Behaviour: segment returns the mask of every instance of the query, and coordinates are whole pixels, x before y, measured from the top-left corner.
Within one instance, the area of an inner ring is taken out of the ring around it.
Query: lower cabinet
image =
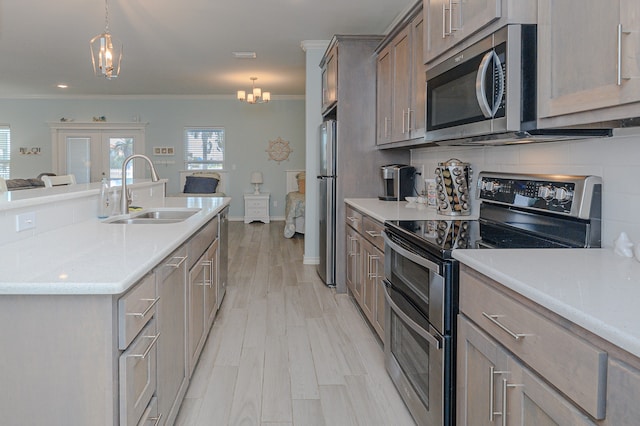
[[[466,425],[571,425],[578,426],[595,424],[569,401],[548,385],[533,372],[513,357],[491,338],[462,315],[458,317],[457,407],[457,424]]]
[[[640,393],[640,359],[523,297],[506,290],[502,285],[465,266],[460,267],[460,313],[457,320],[456,403],[458,425],[561,425],[636,426],[640,417],[640,405],[637,400]]]
[[[181,247],[156,268],[157,287],[160,300],[158,304],[158,329],[160,336],[158,344],[157,377],[157,385],[158,409],[161,416],[160,424],[172,424],[177,414],[188,384],[186,353],[185,347],[186,343],[186,281],[187,274],[186,265],[187,256],[186,247]]]
[[[384,274],[384,244],[382,236],[383,224],[346,205],[346,284],[369,322],[380,338],[384,340],[384,311],[385,307],[383,282]]]

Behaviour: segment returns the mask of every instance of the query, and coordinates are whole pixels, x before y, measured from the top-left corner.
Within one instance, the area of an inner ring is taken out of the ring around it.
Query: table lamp
[[[255,185],[255,188],[254,195],[259,195],[260,193],[259,189],[259,185],[263,183],[263,177],[261,172],[252,172],[250,182]]]

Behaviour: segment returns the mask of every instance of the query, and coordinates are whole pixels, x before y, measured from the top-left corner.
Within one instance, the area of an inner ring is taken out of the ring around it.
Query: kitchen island
[[[98,190],[93,184],[67,188],[49,188],[32,195],[20,194],[13,199],[0,200],[0,224],[7,233],[0,247],[0,345],[2,349],[0,405],[3,421],[8,424],[99,425],[136,424],[143,415],[150,419],[163,415],[157,424],[170,423],[176,414],[188,383],[190,371],[217,309],[212,276],[218,254],[228,248],[219,244],[218,218],[230,203],[230,198],[164,197],[164,181],[157,183],[143,182],[131,185],[137,205],[157,209],[192,209],[198,212],[181,222],[160,224],[114,224],[96,218]],[[36,230],[15,233],[15,216],[34,213]],[[199,328],[199,335],[190,334],[194,328]],[[51,225],[58,218],[61,226]],[[151,399],[137,398],[144,394]]]

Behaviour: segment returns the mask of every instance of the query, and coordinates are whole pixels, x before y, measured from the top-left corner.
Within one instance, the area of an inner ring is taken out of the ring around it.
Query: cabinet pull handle
[[[366,233],[372,237],[377,238],[377,237],[381,237],[381,233],[369,230],[366,231]]]
[[[508,334],[516,340],[520,340],[520,339],[528,336],[532,336],[532,334],[516,333],[512,331],[507,327],[498,321],[497,319],[502,317],[505,315],[495,315],[487,314],[486,312],[482,312],[482,315],[490,321]]]
[[[494,376],[502,374],[509,374],[509,371],[496,371],[494,366],[490,366],[490,399],[489,422],[493,422],[496,415],[503,415],[504,411],[502,412],[494,411],[494,406],[495,400],[494,401],[495,384],[494,386],[495,380]]]
[[[384,117],[384,138],[389,137],[388,124],[389,119],[388,117]]]
[[[356,217],[348,216],[347,215],[347,219],[354,223],[358,222],[357,221],[357,218]]]
[[[151,301],[152,303],[141,313],[127,313],[124,315],[129,316],[135,316],[140,318],[144,318],[151,310],[157,303],[160,299],[160,297],[156,297],[158,298],[152,299],[144,298],[139,300],[146,301]]]
[[[442,8],[442,38],[444,39],[448,35],[446,32],[446,7],[443,1]]]
[[[166,263],[165,266],[173,267],[178,269],[187,258],[187,256],[178,256],[172,258],[172,262],[175,259],[179,259],[179,262],[177,263]]]
[[[162,417],[162,413],[161,413],[156,417],[148,417],[147,420],[155,421],[154,422],[154,426],[160,425],[159,424]]]
[[[617,74],[616,85],[621,86],[623,80],[629,80],[633,77],[622,77],[622,35],[624,34],[626,35],[631,34],[631,31],[623,31],[622,24],[618,24],[617,29],[617,62],[616,66],[617,70]]]
[[[131,354],[127,356],[130,357],[145,359],[149,354],[151,350],[155,345],[157,343],[159,336],[160,338],[160,333],[159,333],[154,336],[144,336],[142,337],[153,339],[145,351],[141,354]]]
[[[453,9],[453,5],[452,0],[449,0],[449,29],[448,33],[450,36],[453,32],[452,17]]]
[[[405,124],[405,117],[406,113],[403,109],[402,114],[402,134],[406,133]]]
[[[367,275],[369,279],[374,279],[378,277],[377,262],[373,262],[378,259],[381,258],[377,255],[368,255],[368,271]],[[375,272],[373,272],[373,265],[376,265]]]
[[[411,132],[412,129],[411,122],[412,111],[409,107],[407,110],[407,132]]]

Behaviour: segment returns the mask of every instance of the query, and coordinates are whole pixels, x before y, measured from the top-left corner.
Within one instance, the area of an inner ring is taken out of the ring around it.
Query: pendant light
[[[257,79],[257,77],[251,77],[250,80],[252,80],[252,88],[251,92],[247,94],[244,90],[237,90],[237,99],[240,101],[245,101],[251,104],[262,103],[266,103],[271,100],[271,96],[270,92],[262,92],[262,89],[258,87],[255,87],[255,82]]]
[[[105,29],[104,33],[98,35],[91,39],[90,43],[92,62],[95,75],[102,76],[110,80],[119,76],[123,45],[111,36],[109,29],[108,11],[108,0],[105,0]]]

